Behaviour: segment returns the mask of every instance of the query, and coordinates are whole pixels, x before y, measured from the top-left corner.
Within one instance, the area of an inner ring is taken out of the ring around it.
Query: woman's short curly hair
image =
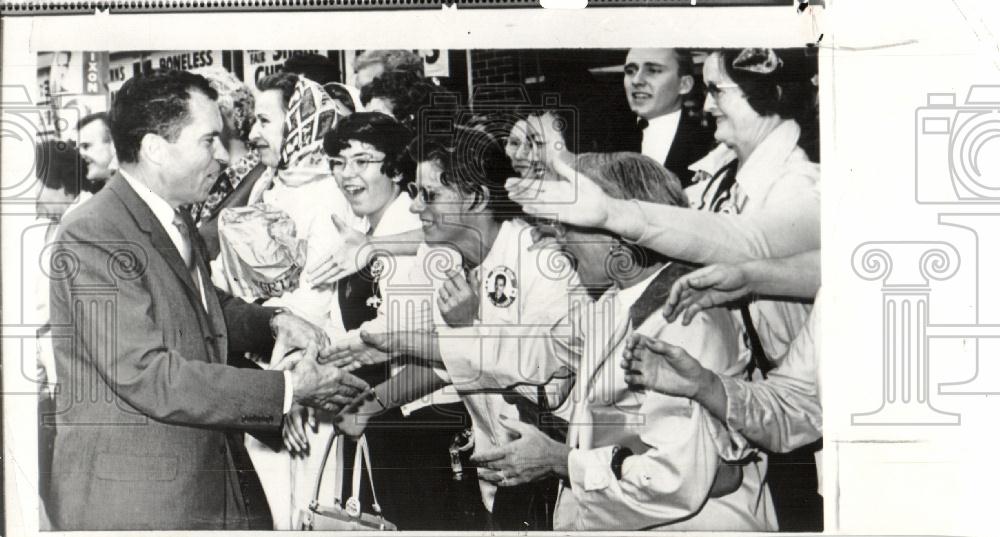
[[[803,112],[803,107],[813,101],[809,98],[814,88],[810,80],[814,73],[806,73],[797,62],[789,62],[792,51],[779,49],[723,49],[718,52],[722,60],[721,65],[725,72],[740,88],[752,108],[761,116],[776,115],[785,119],[798,119]]]
[[[412,132],[390,116],[377,112],[358,112],[345,117],[338,122],[335,128],[329,131],[324,137],[323,146],[326,153],[331,156],[336,156],[343,150],[349,147],[352,140],[368,144],[386,155],[380,170],[383,174],[390,177],[401,176],[400,186],[405,189],[414,179],[415,165],[407,150],[408,145],[413,137]]]
[[[414,138],[407,151],[416,163],[433,162],[442,168],[441,184],[473,197],[475,203],[484,202],[495,220],[501,221],[524,216],[522,208],[510,199],[505,188],[505,180],[516,175],[504,151],[503,147],[495,137],[482,130],[453,124],[453,130],[447,134],[427,134]]]
[[[366,106],[375,98],[386,99],[392,103],[392,111],[394,117],[416,133],[419,129],[417,124],[420,109],[432,104],[432,94],[441,88],[414,72],[397,70],[386,72],[361,89],[361,103]]]

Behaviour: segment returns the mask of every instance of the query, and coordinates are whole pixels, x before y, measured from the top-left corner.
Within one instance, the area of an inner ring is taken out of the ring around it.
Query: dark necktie
[[[188,217],[182,210],[178,209],[174,213],[172,224],[180,231],[181,241],[178,246],[178,250],[185,264],[189,271],[194,270],[194,255],[189,225],[187,221]]]

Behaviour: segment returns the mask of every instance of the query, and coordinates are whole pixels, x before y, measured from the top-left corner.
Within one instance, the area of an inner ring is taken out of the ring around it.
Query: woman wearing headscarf
[[[299,274],[315,259],[341,246],[340,232],[330,217],[335,216],[345,225],[360,230],[366,229],[364,220],[353,213],[330,169],[322,147],[324,135],[334,127],[343,115],[342,110],[319,85],[305,78],[287,73],[277,73],[258,80],[255,101],[256,122],[250,132],[249,139],[267,170],[254,186],[245,209],[227,209],[221,212],[221,226],[225,281],[220,283],[247,300],[265,300],[266,305],[287,308],[322,327],[336,298],[336,286],[315,287]],[[298,270],[290,270],[275,292],[265,295],[253,293],[253,289],[241,282],[229,263],[233,256],[243,255],[241,263],[264,265],[251,244],[231,244],[226,237],[226,227],[242,210],[256,215],[254,237],[269,237],[274,221],[293,224],[292,239],[298,243],[305,258],[296,260]],[[268,500],[275,529],[294,529],[296,513],[308,506],[309,494],[318,461],[290,457],[287,451],[277,451],[257,439],[247,436],[247,448]],[[279,349],[272,361],[282,357]],[[263,212],[268,219],[258,218]]]
[[[565,359],[563,365],[576,373],[573,391],[564,404],[571,406],[566,444],[554,441],[533,425],[506,419],[505,425],[516,439],[498,447],[477,452],[473,458],[490,470],[484,477],[504,488],[557,475],[563,483],[555,510],[554,528],[558,530],[775,530],[771,498],[763,479],[767,465],[759,460],[745,464],[741,480],[724,463],[719,450],[729,442],[725,429],[711,426],[702,416],[706,410],[686,399],[630,389],[618,361],[632,334],[694,346],[702,366],[720,375],[737,376],[744,371],[748,359],[739,357],[736,328],[727,312],[711,310],[697,314],[690,325],[668,324],[658,311],[674,282],[691,268],[599,229],[555,224],[557,244],[574,259],[579,281],[590,292],[577,294],[569,318],[573,333],[582,338],[583,351],[579,358],[560,350],[555,337],[550,355]],[[684,206],[687,201],[677,178],[649,158],[635,153],[581,154],[577,165],[606,196],[615,199],[635,199],[667,206]],[[558,371],[559,361],[538,352],[521,354],[512,366],[493,365],[481,371],[482,382],[506,388],[517,383],[542,384]],[[586,297],[600,295],[595,302]]]
[[[314,81],[292,74],[280,72],[258,80],[255,102],[256,122],[250,132],[250,143],[259,152],[261,161],[268,168],[249,195],[248,206],[266,210],[267,218],[258,218],[253,224],[255,231],[248,241],[277,235],[274,222],[284,225],[293,224],[291,232],[286,226],[282,231],[299,249],[292,248],[290,266],[277,281],[268,281],[263,293],[260,286],[248,286],[233,269],[231,261],[238,257],[242,264],[265,271],[274,260],[262,256],[260,243],[224,244],[222,257],[226,276],[225,286],[238,296],[250,300],[267,299],[268,305],[288,308],[319,326],[325,322],[335,291],[332,285],[315,287],[302,275],[321,258],[342,246],[341,234],[330,218],[334,214],[352,229],[365,230],[365,223],[351,211],[329,168],[322,146],[322,138],[344,114],[344,110]],[[222,216],[223,243],[229,242],[226,229],[239,214],[228,210]],[[280,253],[284,245],[273,247],[275,241],[261,241]]]

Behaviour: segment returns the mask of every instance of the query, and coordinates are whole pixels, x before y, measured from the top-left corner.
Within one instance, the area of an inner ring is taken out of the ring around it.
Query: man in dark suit
[[[181,206],[203,200],[227,157],[218,137],[223,127],[215,92],[201,76],[179,71],[157,71],[125,82],[111,110],[112,133],[120,164],[119,173],[89,203],[89,209],[72,214],[63,224],[53,252],[50,313],[59,383],[55,416],[57,434],[52,465],[50,514],[55,530],[249,529],[254,526],[233,460],[241,446],[227,442],[227,434],[242,431],[277,431],[292,401],[330,409],[346,404],[368,388],[360,379],[316,360],[317,349],[327,344],[321,331],[292,313],[250,305],[212,288],[203,246]],[[237,369],[224,363],[229,350],[268,352],[276,337],[306,352],[286,370]]]
[[[687,167],[708,153],[716,144],[714,137],[714,124],[704,122],[699,102],[691,110],[682,106],[696,85],[694,65],[689,49],[658,49],[629,49],[624,68],[624,87],[630,108],[638,117],[642,135],[641,152],[659,162],[679,177],[684,187],[690,186],[693,174]]]

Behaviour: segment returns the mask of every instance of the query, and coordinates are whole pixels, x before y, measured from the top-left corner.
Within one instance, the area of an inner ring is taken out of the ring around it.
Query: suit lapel
[[[196,232],[192,236],[193,250],[195,254],[195,264],[205,288],[205,303],[207,307],[208,321],[209,325],[206,329],[212,336],[214,346],[216,353],[212,360],[226,362],[227,353],[226,330],[223,312],[211,278],[208,262],[207,249],[200,234]]]
[[[688,142],[688,134],[691,129],[691,122],[695,120],[688,115],[682,108],[680,117],[673,141],[663,164],[669,169],[678,165],[678,163],[684,162],[686,156],[689,151]]]
[[[117,174],[109,183],[107,187],[113,191],[119,198],[136,223],[137,228],[149,236],[152,245],[179,280],[192,307],[197,312],[201,326],[208,332],[210,327],[201,299],[200,293],[189,272],[179,252],[165,230],[146,203],[142,200],[127,181]],[[210,280],[204,280],[207,287]],[[212,329],[210,333],[216,333]]]

